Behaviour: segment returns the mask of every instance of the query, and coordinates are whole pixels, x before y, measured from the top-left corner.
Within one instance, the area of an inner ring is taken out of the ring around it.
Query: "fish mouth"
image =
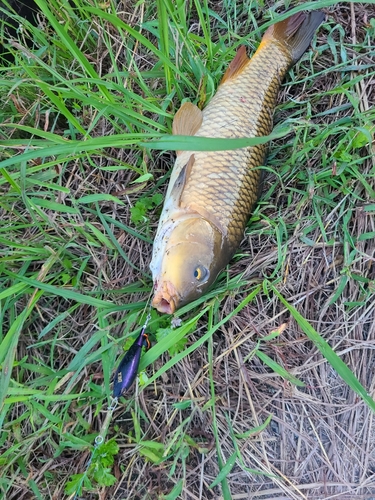
[[[168,281],[163,283],[156,283],[156,288],[154,297],[152,301],[152,306],[162,313],[170,314],[174,313],[177,307],[178,301],[178,294],[173,284]]]

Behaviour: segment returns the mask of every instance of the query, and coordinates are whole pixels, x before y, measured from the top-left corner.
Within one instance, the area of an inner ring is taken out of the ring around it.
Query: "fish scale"
[[[150,267],[153,277],[155,291],[152,303],[159,311],[171,314],[178,308],[201,296],[212,285],[222,269],[227,265],[242,240],[247,222],[260,192],[262,176],[260,167],[265,163],[266,144],[234,150],[208,152],[190,151],[178,151],[176,161],[171,176],[153,247],[153,255]],[[324,19],[324,13],[315,11],[307,14],[300,12],[268,28],[257,51],[250,61],[246,55],[245,47],[241,47],[227,70],[217,91],[203,112],[191,103],[184,103],[173,119],[173,134],[217,138],[238,138],[270,135],[272,128],[272,116],[281,82],[289,67],[298,60],[308,47],[316,29]]]
[[[214,152],[194,152],[195,160],[181,198],[181,206],[188,209],[193,200],[195,211],[210,212],[220,224],[220,228],[226,232],[231,251],[235,250],[241,242],[250,213],[258,197],[262,171],[258,167],[264,163],[266,151],[266,144],[237,150]],[[209,104],[203,111],[203,123],[196,136],[235,138],[268,135],[272,129],[272,112],[274,108],[280,83],[291,62],[291,56],[275,44],[271,44],[263,50],[261,57],[254,56],[240,74],[222,84]],[[255,93],[257,98],[252,100]]]

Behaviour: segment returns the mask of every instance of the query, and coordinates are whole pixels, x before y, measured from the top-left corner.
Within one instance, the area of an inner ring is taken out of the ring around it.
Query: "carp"
[[[266,143],[250,147],[224,151],[178,151],[176,161],[171,176],[153,247],[153,254],[150,266],[154,283],[154,294],[152,305],[161,312],[171,314],[178,308],[201,296],[213,284],[221,270],[226,266],[239,246],[252,210],[258,198],[261,184],[261,170],[266,154]],[[270,135],[272,128],[272,118],[280,85],[289,68],[302,56],[309,46],[315,31],[325,18],[324,12],[314,11],[307,13],[300,12],[269,27],[264,34],[259,47],[250,60],[247,55],[245,46],[241,46],[225,73],[216,93],[203,111],[191,103],[184,103],[176,114],[173,123],[173,134],[217,138],[238,138]]]

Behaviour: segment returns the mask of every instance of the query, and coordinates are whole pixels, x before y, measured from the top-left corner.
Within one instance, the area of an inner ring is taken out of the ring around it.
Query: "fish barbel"
[[[151,266],[155,290],[152,305],[161,312],[172,314],[179,307],[197,298],[211,286],[220,272],[229,262],[242,240],[247,222],[259,194],[261,182],[261,171],[258,167],[265,162],[266,144],[234,150],[206,152],[192,151],[178,151],[153,247]],[[216,93],[203,111],[191,103],[184,103],[173,120],[173,133],[177,135],[193,135],[200,137],[233,138],[265,136],[272,132],[272,117],[281,81],[290,67],[299,59],[309,46],[315,31],[326,16],[320,11],[306,13],[300,12],[268,28],[263,37],[259,47],[251,59],[247,58],[245,46],[241,46],[225,74]]]

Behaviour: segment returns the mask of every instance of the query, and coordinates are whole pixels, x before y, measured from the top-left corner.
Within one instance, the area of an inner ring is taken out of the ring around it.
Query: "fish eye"
[[[199,265],[195,268],[194,273],[194,278],[198,281],[202,281],[208,278],[209,274],[209,273],[208,269],[201,265]]]

